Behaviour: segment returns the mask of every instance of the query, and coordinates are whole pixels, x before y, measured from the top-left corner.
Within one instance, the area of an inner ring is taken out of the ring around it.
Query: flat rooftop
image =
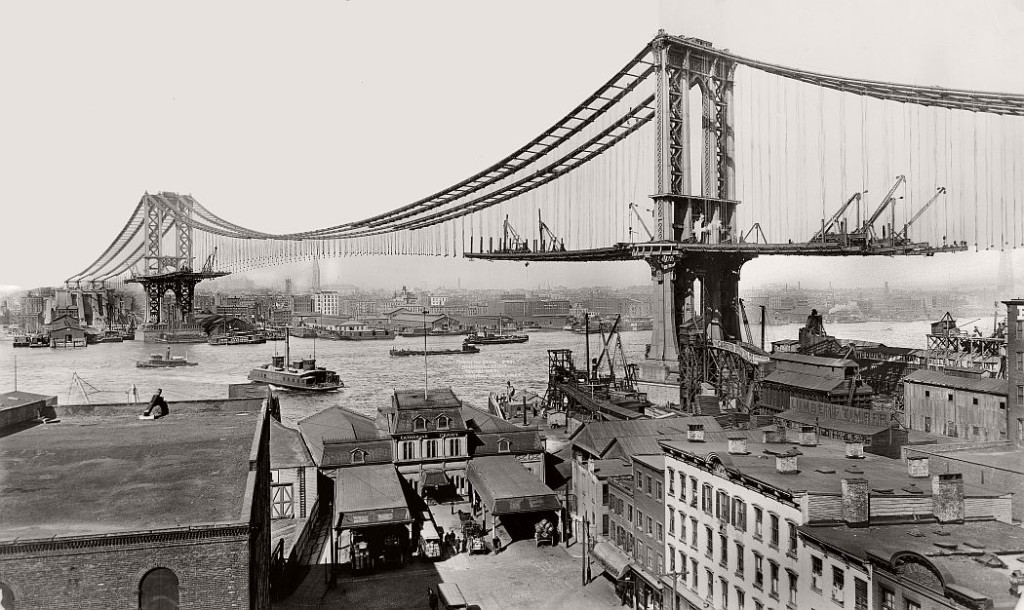
[[[129,532],[180,527],[249,522],[244,512],[250,455],[260,417],[259,409],[235,412],[189,412],[171,403],[168,418],[144,421],[137,418],[144,404],[97,410],[95,414],[70,415],[59,413],[60,423],[38,425],[0,438],[0,543],[5,541]]]
[[[945,449],[941,446],[921,445],[917,446],[909,446],[908,449],[921,452],[939,457],[947,457],[959,461],[1001,469],[1017,473],[1024,474],[1024,450],[1009,445],[997,447],[966,449]]]

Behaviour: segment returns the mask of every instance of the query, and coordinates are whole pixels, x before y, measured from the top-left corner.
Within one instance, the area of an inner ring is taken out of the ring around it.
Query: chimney
[[[728,453],[735,455],[744,455],[748,454],[746,446],[746,436],[735,436],[728,438]]]
[[[781,474],[797,474],[799,473],[797,460],[798,454],[789,452],[776,454],[776,464],[777,472]]]
[[[766,444],[772,444],[785,443],[787,438],[786,434],[786,430],[784,426],[778,425],[775,430],[767,430],[763,431],[763,442]]]
[[[963,521],[965,514],[963,477],[961,473],[938,474],[932,477],[932,490],[933,514],[940,523],[957,523]]]
[[[802,446],[812,447],[817,445],[817,439],[816,428],[812,426],[802,426],[799,435],[799,444]]]
[[[687,440],[693,442],[704,442],[705,438],[704,424],[688,424]]]
[[[845,448],[845,456],[849,459],[864,459],[863,445],[863,441],[846,441]]]
[[[912,478],[929,478],[929,459],[925,456],[914,456],[907,458],[907,463],[908,475]]]
[[[869,522],[870,506],[870,498],[867,478],[843,478],[842,483],[842,519],[848,526],[855,527],[867,526]]]

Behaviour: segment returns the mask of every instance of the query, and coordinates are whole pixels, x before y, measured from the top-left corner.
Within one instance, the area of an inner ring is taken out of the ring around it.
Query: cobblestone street
[[[595,570],[595,579],[585,587],[581,586],[580,559],[571,555],[583,549],[580,545],[566,548],[536,547],[533,541],[521,541],[510,546],[497,555],[470,555],[463,553],[436,563],[412,562],[408,568],[356,577],[346,574],[341,576],[335,589],[327,590],[322,566],[314,569],[291,597],[273,605],[276,610],[320,609],[337,608],[368,610],[427,608],[427,589],[440,582],[455,583],[460,587],[470,607],[482,610],[515,609],[568,609],[609,610],[621,607],[608,580]]]

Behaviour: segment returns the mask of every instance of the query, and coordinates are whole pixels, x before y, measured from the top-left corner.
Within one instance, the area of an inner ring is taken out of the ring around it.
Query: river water
[[[199,366],[170,369],[140,369],[135,362],[165,351],[167,347],[140,341],[93,345],[79,349],[13,348],[9,341],[0,342],[0,392],[14,389],[15,356],[18,390],[57,396],[61,404],[124,401],[133,383],[144,401],[159,387],[168,401],[226,397],[228,383],[244,383],[251,368],[267,363],[275,353],[283,354],[284,342],[237,346],[173,345],[172,353],[198,362]],[[332,341],[291,338],[291,359],[315,354],[319,365],[338,371],[346,386],[343,390],[328,394],[282,393],[282,418],[289,424],[338,404],[370,416],[389,401],[394,389],[421,388],[425,379],[423,357],[390,357],[390,348],[422,349],[422,339],[398,338],[392,341]],[[431,386],[450,386],[460,398],[477,407],[486,408],[488,392],[502,390],[508,380],[518,389],[544,394],[547,374],[547,349],[571,349],[581,363],[585,347],[583,335],[562,331],[531,332],[529,341],[521,344],[481,346],[478,354],[429,357],[426,373]],[[928,321],[896,323],[882,322],[828,325],[827,332],[840,338],[876,341],[894,346],[924,348]],[[639,362],[650,339],[650,331],[628,331],[620,334],[628,361]],[[766,327],[766,341],[797,337],[798,324]],[[429,348],[458,348],[463,337],[429,337]],[[977,321],[982,332],[991,332],[992,318]],[[597,335],[591,335],[592,356],[599,354]],[[72,381],[75,372],[85,383],[85,391]],[[751,327],[755,342],[759,341],[760,328]]]

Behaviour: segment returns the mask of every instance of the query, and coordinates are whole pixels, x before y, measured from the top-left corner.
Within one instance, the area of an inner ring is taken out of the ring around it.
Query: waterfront
[[[9,341],[0,343],[0,388],[14,389],[14,356],[17,356],[18,389],[57,396],[62,404],[87,402],[80,387],[71,385],[74,373],[100,392],[88,395],[89,402],[123,402],[132,383],[138,388],[140,400],[146,401],[158,386],[169,400],[224,397],[229,383],[245,383],[249,369],[268,362],[274,353],[284,354],[284,342],[270,342],[262,345],[212,346],[204,344],[172,346],[172,354],[200,362],[198,366],[175,369],[137,369],[135,361],[147,359],[151,353],[164,353],[167,346],[132,342],[92,345],[83,349],[14,349]],[[339,405],[373,416],[379,406],[387,403],[394,388],[421,387],[424,371],[422,358],[392,358],[388,352],[392,347],[422,349],[422,339],[399,338],[392,341],[315,341],[315,353],[319,364],[337,371],[347,386],[338,392],[319,394],[285,392],[283,419],[291,425],[330,406]],[[509,380],[518,389],[544,394],[547,374],[547,349],[572,349],[580,363],[584,350],[584,336],[563,331],[530,332],[531,340],[521,344],[482,346],[479,354],[429,357],[428,372],[430,386],[451,386],[459,397],[476,407],[486,407],[488,392],[502,389]],[[858,339],[905,347],[924,348],[929,321],[899,323],[881,322],[830,325],[827,332],[842,339]],[[650,340],[650,331],[623,331],[622,342],[629,362],[639,363]],[[766,341],[796,337],[799,325],[767,326]],[[293,338],[291,342],[291,359],[314,354],[314,340]],[[429,337],[430,348],[456,348],[461,342],[462,336]],[[591,356],[599,354],[598,335],[591,335]],[[991,317],[976,323],[983,333],[992,328]],[[755,324],[750,330],[758,342],[760,330]]]

